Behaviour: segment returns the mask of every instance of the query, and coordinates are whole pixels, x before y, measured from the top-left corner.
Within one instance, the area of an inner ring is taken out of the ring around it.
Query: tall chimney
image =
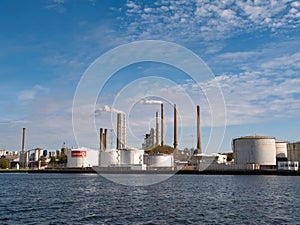
[[[122,135],[121,141],[122,139],[122,149],[125,149],[126,147],[126,115],[124,112],[123,116],[123,120],[121,124],[122,124],[122,128],[121,130],[122,134],[121,137]]]
[[[200,154],[202,153],[202,143],[201,132],[200,117],[200,107],[201,106],[197,105],[197,148]]]
[[[159,112],[156,112],[156,145],[159,145]]]
[[[24,154],[25,150],[25,146],[26,132],[26,128],[23,128],[23,132],[22,143],[22,151]]]
[[[177,149],[178,147],[178,130],[177,117],[177,113],[176,104],[174,104],[174,149]]]
[[[103,143],[104,149],[105,151],[107,148],[108,137],[107,136],[107,129],[104,129],[104,139],[103,137],[104,141],[103,139],[104,145]]]
[[[122,131],[121,126],[121,113],[118,113],[117,116],[117,142],[116,147],[119,151],[121,148],[122,139],[121,135]]]
[[[103,149],[103,128],[100,128],[100,151],[104,150]]]
[[[164,106],[162,102],[161,107],[161,146],[164,146]]]

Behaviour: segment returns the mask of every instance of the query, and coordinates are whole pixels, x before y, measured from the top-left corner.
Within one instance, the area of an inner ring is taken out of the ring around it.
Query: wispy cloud
[[[276,81],[270,77],[266,77],[260,72],[247,72],[249,73],[233,74],[224,74],[218,77],[217,76],[218,81],[222,88],[226,103],[228,119],[227,117],[228,125],[246,124],[253,123],[263,122],[267,120],[271,121],[277,118],[290,118],[294,117],[300,113],[300,97],[299,93],[300,83],[300,79],[298,78]]]
[[[66,11],[66,9],[64,5],[65,4],[65,0],[52,0],[47,6],[46,4],[46,8],[50,10],[53,10],[59,13],[65,13]]]
[[[40,85],[35,85],[32,89],[28,90],[24,90],[19,93],[18,99],[22,101],[30,100],[34,100],[38,95],[38,94],[47,92],[48,90],[49,92],[49,89],[44,87]]]

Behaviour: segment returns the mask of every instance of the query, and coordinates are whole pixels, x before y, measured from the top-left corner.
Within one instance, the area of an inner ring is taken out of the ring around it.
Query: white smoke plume
[[[142,100],[138,103],[143,104],[163,104],[163,102],[158,100]]]
[[[95,110],[95,113],[107,112],[118,113],[125,114],[123,111],[119,110],[118,110],[107,105],[104,105],[106,106],[100,107],[99,108]]]

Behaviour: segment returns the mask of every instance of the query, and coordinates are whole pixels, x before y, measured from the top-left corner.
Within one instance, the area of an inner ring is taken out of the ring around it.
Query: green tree
[[[59,154],[58,164],[65,164],[66,166],[67,162],[67,154],[66,156],[65,152],[61,152],[60,156]]]
[[[10,163],[9,159],[3,158],[1,158],[0,161],[0,167],[1,169],[5,169],[9,168]]]
[[[227,156],[227,161],[229,162],[233,160],[234,158],[234,153],[232,152],[228,152],[230,153],[225,153]]]

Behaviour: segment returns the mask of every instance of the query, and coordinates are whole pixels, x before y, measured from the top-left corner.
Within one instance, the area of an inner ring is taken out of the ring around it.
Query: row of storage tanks
[[[288,155],[288,143],[283,141],[279,141],[272,137],[260,136],[247,136],[234,139],[232,144],[235,157],[235,164],[257,164],[269,166],[277,165],[276,161],[287,161]]]
[[[94,166],[107,167],[116,167],[132,165],[141,166],[145,165],[149,168],[159,167],[160,168],[173,168],[174,162],[173,155],[160,154],[154,155],[150,155],[144,154],[144,150],[132,148],[120,150],[114,149],[107,150],[101,151],[99,157],[99,150],[96,150],[83,148],[81,149],[73,149],[68,152],[68,162],[67,167],[90,167]]]

